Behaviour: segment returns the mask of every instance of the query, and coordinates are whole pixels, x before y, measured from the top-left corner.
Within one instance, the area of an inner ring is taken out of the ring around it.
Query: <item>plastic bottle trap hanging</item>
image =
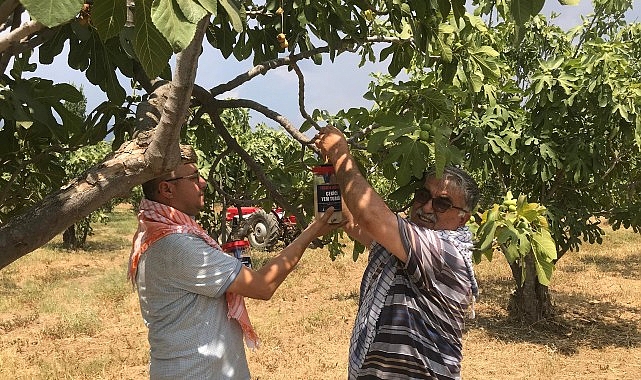
[[[319,219],[329,207],[334,207],[334,212],[329,221],[330,224],[339,223],[343,221],[340,187],[336,181],[334,169],[331,163],[312,167],[312,171],[314,175],[314,194],[315,216]]]

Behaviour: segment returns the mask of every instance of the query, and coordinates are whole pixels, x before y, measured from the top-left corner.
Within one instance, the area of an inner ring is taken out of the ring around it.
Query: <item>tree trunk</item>
[[[77,225],[73,224],[66,229],[63,234],[63,248],[68,249],[74,249],[78,248],[78,240],[76,236],[76,226]]]
[[[552,316],[553,312],[553,308],[548,287],[540,284],[536,272],[534,261],[533,253],[529,253],[524,260],[524,270],[518,261],[511,264],[510,265],[516,284],[516,291],[511,295],[508,307],[510,315],[528,324],[533,324],[539,322]],[[523,274],[525,277],[523,281]]]

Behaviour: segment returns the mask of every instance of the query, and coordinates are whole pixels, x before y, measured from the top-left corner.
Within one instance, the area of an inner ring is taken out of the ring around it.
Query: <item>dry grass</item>
[[[477,309],[478,319],[469,324],[464,343],[463,376],[468,379],[604,379],[641,379],[641,237],[629,231],[608,231],[603,245],[584,245],[579,253],[567,253],[559,263],[550,288],[557,313],[553,319],[535,326],[524,326],[508,321],[504,306],[513,283],[506,262],[484,262],[477,266],[483,298]]]
[[[0,271],[0,379],[147,379],[148,344],[136,297],[125,277],[130,240],[136,224],[133,215],[121,207],[110,225],[98,226],[89,251],[63,252],[58,239]],[[628,231],[608,232],[604,245],[584,246],[580,253],[569,253],[559,264],[551,289],[558,314],[554,319],[535,326],[524,326],[509,320],[505,308],[513,283],[506,263],[499,259],[477,265],[477,271],[483,297],[477,305],[477,319],[469,322],[464,337],[463,378],[471,379],[641,379],[641,237]],[[299,266],[269,302],[247,300],[252,320],[262,339],[262,348],[247,355],[254,378],[259,380],[304,379],[345,379],[349,336],[357,304],[359,280],[365,265],[365,256],[354,262],[348,257],[329,260],[326,250],[316,249],[308,251]],[[254,262],[259,263],[270,254],[254,253]]]

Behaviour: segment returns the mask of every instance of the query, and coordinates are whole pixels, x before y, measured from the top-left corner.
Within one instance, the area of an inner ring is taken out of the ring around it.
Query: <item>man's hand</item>
[[[349,153],[349,149],[347,141],[342,132],[333,126],[321,127],[318,133],[314,138],[314,142],[317,148],[319,148],[324,158],[335,164],[338,158]]]
[[[320,218],[316,218],[306,229],[311,233],[314,238],[323,236],[336,229],[345,226],[348,220],[345,220],[340,223],[336,223],[330,224],[329,221],[334,211],[334,207],[329,207],[323,214]]]
[[[350,213],[346,219],[351,223],[345,226],[346,232],[355,239],[367,246],[375,241],[382,245],[402,262],[406,262],[408,256],[402,243],[399,230],[397,217],[389,208],[367,181],[360,171],[356,162],[350,153],[347,141],[341,131],[332,126],[327,126],[320,129],[314,140],[315,145],[321,152],[334,166],[337,180],[341,188],[342,198],[346,206],[346,211]]]

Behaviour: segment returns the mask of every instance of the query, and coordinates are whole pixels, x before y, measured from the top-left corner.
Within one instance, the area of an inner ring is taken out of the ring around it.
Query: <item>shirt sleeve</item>
[[[198,236],[190,234],[171,234],[157,242],[167,246],[159,246],[166,256],[166,272],[171,275],[171,280],[175,287],[186,291],[211,297],[221,297],[240,272],[242,264],[239,260],[209,245]]]

